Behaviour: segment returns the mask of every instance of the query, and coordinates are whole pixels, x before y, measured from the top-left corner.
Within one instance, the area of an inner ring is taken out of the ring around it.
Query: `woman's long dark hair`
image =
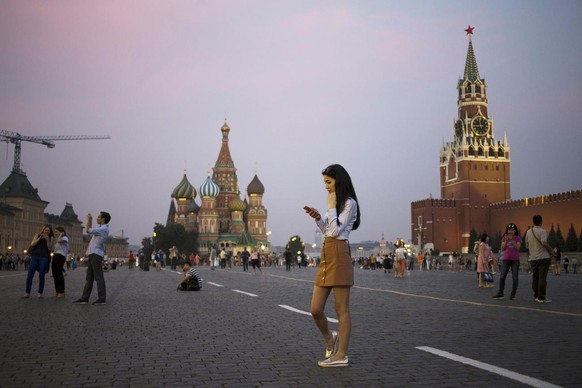
[[[337,214],[339,215],[343,209],[347,198],[349,197],[356,201],[357,207],[357,216],[353,226],[353,230],[359,229],[360,221],[360,209],[356,193],[349,175],[345,168],[338,164],[333,164],[322,170],[322,175],[325,175],[335,179],[336,206]]]

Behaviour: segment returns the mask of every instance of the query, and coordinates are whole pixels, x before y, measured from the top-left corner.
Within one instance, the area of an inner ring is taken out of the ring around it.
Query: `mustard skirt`
[[[353,270],[352,261],[349,244],[348,240],[340,240],[330,237],[326,237],[323,244],[320,257],[320,262],[314,284],[321,287],[346,286],[353,286]]]

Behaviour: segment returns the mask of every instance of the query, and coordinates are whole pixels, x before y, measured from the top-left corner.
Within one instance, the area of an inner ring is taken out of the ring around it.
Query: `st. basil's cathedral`
[[[226,123],[221,127],[222,139],[221,148],[211,176],[210,170],[206,179],[199,188],[201,204],[197,204],[195,200],[198,193],[187,177],[185,172],[181,182],[176,186],[171,195],[172,199],[167,223],[175,223],[183,225],[187,231],[198,232],[199,253],[206,256],[212,247],[216,247],[218,251],[223,249],[236,255],[246,247],[251,249],[256,248],[265,252],[270,251],[270,247],[266,225],[267,217],[267,211],[263,205],[262,201],[265,188],[256,174],[247,187],[248,199],[241,200],[236,170],[229,148],[229,137],[230,127]]]

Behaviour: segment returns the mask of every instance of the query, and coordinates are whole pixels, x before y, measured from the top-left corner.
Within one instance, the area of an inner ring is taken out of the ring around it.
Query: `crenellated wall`
[[[497,203],[490,205],[490,218],[492,229],[490,233],[504,232],[507,223],[512,222],[518,226],[520,233],[523,234],[532,223],[532,217],[537,214],[541,215],[543,219],[543,227],[549,232],[553,224],[556,229],[559,224],[563,235],[565,239],[571,224],[574,225],[577,235],[581,234],[582,228],[582,189],[572,191],[520,199]]]

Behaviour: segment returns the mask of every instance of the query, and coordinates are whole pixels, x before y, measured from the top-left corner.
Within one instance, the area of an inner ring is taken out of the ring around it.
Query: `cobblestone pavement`
[[[48,274],[44,298],[20,299],[25,285],[25,271],[1,271],[0,276],[2,351],[0,387],[101,387],[105,386],[144,387],[386,387],[555,386],[582,387],[582,275],[549,276],[548,295],[554,303],[540,304],[533,300],[529,275],[522,272],[516,300],[492,300],[495,289],[478,289],[474,272],[416,271],[402,280],[380,271],[355,269],[355,284],[351,296],[352,336],[349,353],[351,364],[348,368],[320,369],[315,362],[323,357],[324,344],[308,313],[315,269],[264,269],[263,274],[254,276],[238,268],[211,271],[208,267],[199,268],[204,281],[202,292],[179,292],[174,289],[182,274],[168,270],[143,272],[122,267],[105,274],[107,285],[107,305],[101,306],[71,304],[81,295],[85,274],[84,267],[70,272],[66,278],[67,296],[63,299],[55,299],[52,278]],[[336,317],[331,299],[326,312],[331,319]],[[39,282],[35,276],[33,291]]]

